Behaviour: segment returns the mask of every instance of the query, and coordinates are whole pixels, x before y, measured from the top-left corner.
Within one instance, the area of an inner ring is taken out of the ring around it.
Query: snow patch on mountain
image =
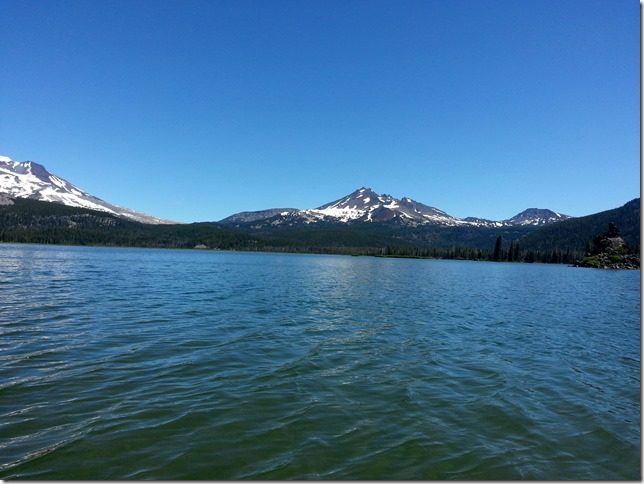
[[[47,171],[44,166],[34,162],[17,162],[6,156],[0,156],[0,194],[12,198],[28,198],[43,201],[63,204],[68,206],[103,211],[122,218],[150,224],[171,224],[175,222],[162,219],[129,209],[111,204],[89,194],[65,180]]]
[[[462,219],[456,218],[437,208],[420,203],[407,197],[400,199],[385,194],[381,195],[366,187],[363,187],[346,196],[317,208],[301,210],[293,209],[274,209],[255,212],[245,212],[231,216],[221,221],[223,223],[241,223],[252,221],[257,229],[264,225],[276,226],[302,224],[308,225],[319,222],[349,223],[398,221],[406,225],[414,226],[430,224],[448,226],[500,227],[518,225],[542,225],[565,219],[570,217],[552,211],[539,209],[529,209],[510,219],[499,221],[495,221],[473,217]]]
[[[506,222],[513,225],[529,225],[540,226],[550,224],[570,217],[566,216],[548,209],[530,208],[505,221]]]

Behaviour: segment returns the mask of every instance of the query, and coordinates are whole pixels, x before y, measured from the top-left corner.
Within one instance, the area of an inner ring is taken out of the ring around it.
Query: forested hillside
[[[65,206],[61,204],[18,198],[13,200],[13,204],[0,206],[0,241],[7,242],[82,245],[96,245],[142,247],[192,248],[201,244],[209,248],[228,249],[251,249],[257,246],[256,240],[249,235],[225,230],[215,224],[209,223],[167,225],[152,225],[129,221],[102,212]]]
[[[639,198],[619,208],[584,217],[566,220],[540,228],[529,226],[484,227],[427,225],[415,227],[397,223],[359,223],[350,225],[329,223],[319,223],[314,226],[301,225],[290,227],[232,228],[212,222],[168,225],[150,225],[126,220],[101,212],[27,199],[13,199],[11,204],[0,205],[0,242],[174,248],[298,252],[387,256],[560,263],[572,263],[583,256],[588,244],[612,222],[618,226],[627,244],[634,250],[639,249]]]
[[[583,217],[573,218],[544,227],[524,237],[519,243],[523,249],[537,251],[549,251],[563,249],[579,252],[586,252],[593,238],[605,231],[609,223],[613,223],[619,228],[621,235],[631,249],[637,252],[640,246],[640,199],[637,198],[618,208]]]

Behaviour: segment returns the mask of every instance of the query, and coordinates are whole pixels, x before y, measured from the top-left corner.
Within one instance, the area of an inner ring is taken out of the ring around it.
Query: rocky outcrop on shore
[[[609,223],[608,231],[594,238],[592,242],[592,246],[590,250],[583,259],[573,263],[577,267],[585,267],[609,269],[640,269],[640,257],[638,253],[634,253],[628,246],[621,236],[619,230],[614,223]]]

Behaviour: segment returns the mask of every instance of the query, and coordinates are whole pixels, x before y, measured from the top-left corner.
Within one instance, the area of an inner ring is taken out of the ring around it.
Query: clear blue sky
[[[619,206],[640,195],[640,4],[634,0],[391,0],[40,0],[0,0],[0,154],[18,161],[31,160],[106,201],[165,218],[185,222],[218,220],[235,212],[278,207],[314,208],[363,186],[398,197],[407,196],[458,217],[508,218],[529,207],[547,208],[578,217]]]

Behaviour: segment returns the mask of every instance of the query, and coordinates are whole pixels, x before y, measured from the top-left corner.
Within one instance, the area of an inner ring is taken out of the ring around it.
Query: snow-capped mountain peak
[[[562,220],[570,217],[558,213],[548,209],[530,208],[505,221],[506,222],[513,225],[533,225],[538,226],[545,225]]]
[[[305,210],[312,216],[331,217],[336,218],[342,221],[357,220],[366,217],[375,210],[381,207],[386,207],[391,208],[394,202],[391,197],[379,195],[369,188],[362,187],[347,196],[314,209]]]
[[[220,222],[229,224],[242,223],[252,223],[256,226],[272,225],[270,226],[306,224],[321,222],[348,223],[369,222],[386,222],[391,221],[413,226],[431,224],[449,226],[463,226],[498,227],[514,225],[543,225],[570,217],[547,210],[529,209],[510,219],[499,221],[470,217],[463,219],[456,218],[437,208],[423,204],[407,197],[398,199],[386,194],[378,194],[370,188],[362,187],[346,196],[313,209],[298,210],[294,209],[281,210],[277,209],[248,212],[233,215]]]
[[[68,206],[84,208],[106,212],[127,219],[152,224],[168,224],[173,222],[155,217],[111,204],[89,194],[63,179],[51,173],[42,165],[31,161],[21,162],[15,161],[6,156],[0,156],[0,194],[12,198],[27,198],[50,202],[60,203]]]
[[[316,215],[324,217],[334,217],[344,222],[353,221],[378,222],[396,220],[413,225],[429,223],[434,223],[446,225],[459,225],[461,221],[436,208],[417,202],[411,198],[405,197],[399,199],[387,194],[378,194],[370,188],[363,187],[340,199],[322,206],[316,209],[310,209],[305,212],[311,215]]]

